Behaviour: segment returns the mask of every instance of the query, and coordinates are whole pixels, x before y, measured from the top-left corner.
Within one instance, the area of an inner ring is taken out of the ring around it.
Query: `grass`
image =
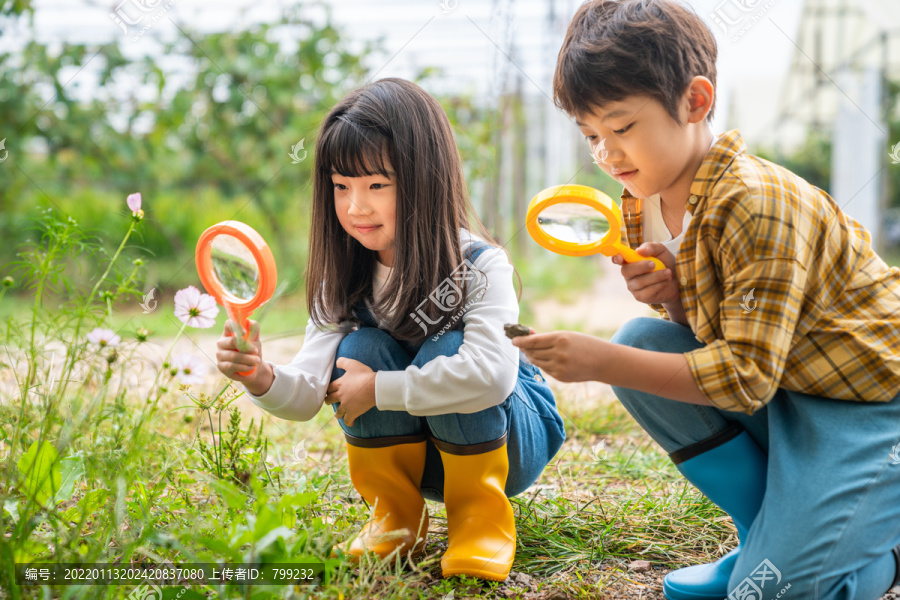
[[[707,560],[735,541],[730,523],[721,512],[684,483],[670,463],[611,398],[568,399],[565,385],[557,385],[557,394],[568,432],[568,440],[534,487],[513,501],[517,516],[518,548],[514,571],[528,574],[527,584],[487,583],[465,578],[440,579],[439,557],[446,545],[446,522],[441,504],[429,503],[433,517],[426,557],[415,565],[363,564],[359,570],[346,563],[334,564],[327,583],[296,596],[314,598],[445,598],[454,591],[454,598],[551,597],[554,590],[576,598],[619,598],[639,580],[627,568],[630,560],[651,560],[658,576],[672,565]],[[119,410],[99,412],[70,448],[70,454],[84,457],[87,473],[121,474],[80,480],[72,497],[55,508],[58,514],[77,506],[93,488],[118,490],[75,530],[71,524],[64,528],[76,539],[88,539],[104,530],[110,542],[101,549],[89,543],[82,558],[65,552],[67,560],[88,563],[142,556],[168,556],[177,562],[204,562],[214,557],[244,555],[250,546],[233,541],[247,534],[270,511],[271,526],[291,522],[282,555],[292,548],[306,560],[326,561],[333,542],[352,537],[364,523],[368,512],[348,480],[341,432],[325,410],[309,423],[291,423],[264,417],[264,433],[268,440],[265,460],[274,482],[268,486],[257,485],[267,477],[257,468],[253,485],[244,488],[214,475],[199,451],[199,442],[210,437],[211,428],[201,410],[176,408],[190,404],[183,390],[163,400],[155,416],[132,443],[115,432],[143,409],[138,399],[125,397]],[[45,517],[16,552],[36,558],[63,558],[51,550],[60,525]],[[116,586],[105,586],[70,597],[123,598]],[[248,598],[241,589],[207,590],[212,598]],[[29,406],[24,417],[32,431],[38,428],[41,411]],[[302,438],[309,453],[305,460],[293,461],[293,449]],[[282,593],[261,588],[251,597],[276,598]],[[0,423],[10,424],[12,407],[4,406]],[[22,598],[41,598],[37,589],[22,591]],[[291,498],[306,494],[307,502],[302,505]],[[646,593],[658,588],[658,583],[647,582]],[[212,428],[222,428],[214,410]],[[14,532],[13,524],[6,520],[7,535]],[[3,496],[15,496],[16,489],[6,489]]]
[[[463,577],[441,579],[440,557],[446,546],[446,520],[442,505],[430,502],[432,523],[425,556],[413,564],[364,561],[359,566],[331,557],[333,545],[356,535],[370,513],[349,482],[342,434],[328,409],[304,424],[280,420],[261,412],[219,374],[196,386],[182,386],[162,364],[166,349],[157,343],[169,337],[202,349],[219,335],[224,314],[202,340],[173,317],[171,297],[157,298],[157,308],[148,315],[139,310],[134,275],[106,279],[111,263],[86,261],[96,271],[86,279],[100,282],[89,292],[72,285],[56,265],[90,249],[76,229],[47,217],[41,245],[24,254],[25,265],[16,275],[32,297],[0,294],[0,600],[45,598],[119,600],[133,595],[134,585],[28,586],[13,584],[15,564],[38,562],[91,566],[100,563],[132,564],[139,561],[186,563],[240,562],[321,564],[322,578],[315,587],[210,585],[165,586],[163,597],[190,600],[206,598],[388,598],[660,598],[661,576],[672,566],[709,560],[737,542],[729,519],[689,486],[604,387],[553,384],[569,438],[533,487],[512,501],[517,517],[518,544],[513,576],[505,582],[489,583]],[[301,332],[307,317],[290,296],[275,302],[263,321],[264,344]],[[85,342],[86,332],[99,325],[127,331],[142,326],[155,331],[146,343],[124,334],[118,348],[99,348]],[[549,283],[583,279],[585,263],[556,272],[539,261],[529,266],[528,276]],[[649,572],[629,568],[637,558],[654,564]]]

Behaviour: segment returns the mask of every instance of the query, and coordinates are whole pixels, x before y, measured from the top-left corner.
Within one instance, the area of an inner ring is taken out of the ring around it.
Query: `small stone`
[[[628,571],[638,572],[640,573],[650,571],[652,567],[651,562],[644,560],[635,560],[630,563],[628,567]]]
[[[517,585],[526,587],[530,587],[532,583],[533,579],[531,576],[521,572],[512,571],[509,576],[509,580]]]
[[[524,325],[518,324],[512,324],[508,323],[504,325],[504,330],[508,338],[512,338],[520,336],[525,336],[530,335],[530,328]]]

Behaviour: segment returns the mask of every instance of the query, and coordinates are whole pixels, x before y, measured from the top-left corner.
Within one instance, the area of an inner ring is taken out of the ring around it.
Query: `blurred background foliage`
[[[62,212],[108,243],[119,238],[127,223],[126,194],[142,192],[147,221],[143,235],[134,242],[152,253],[144,289],[158,288],[162,300],[188,284],[198,285],[192,248],[203,229],[221,220],[238,219],[256,228],[272,245],[281,277],[295,302],[302,302],[315,133],[322,118],[339,97],[371,78],[361,59],[375,46],[367,45],[354,54],[333,24],[308,20],[301,5],[289,8],[277,22],[254,25],[242,31],[203,33],[178,24],[176,36],[155,56],[128,57],[123,52],[124,37],[99,46],[37,41],[33,34],[21,51],[0,53],[0,134],[9,156],[0,167],[0,264],[5,272],[29,232],[24,223],[47,207]],[[490,198],[496,194],[499,158],[495,148],[502,115],[465,97],[439,98],[454,126],[471,191],[480,196],[484,219],[499,241],[508,246],[525,287],[522,321],[529,320],[528,300],[547,294],[582,289],[588,285],[600,259],[555,258],[531,243],[523,229],[524,205],[537,190],[513,189],[521,205],[502,222]],[[827,191],[830,177],[830,137],[813,133],[802,148],[788,156],[756,149],[763,156],[785,165]],[[30,0],[0,0],[0,31],[10,25],[34,31]],[[617,199],[621,187],[593,166],[585,150],[585,165],[574,181],[598,187]],[[75,76],[83,69],[96,73],[96,93],[85,93]],[[307,158],[294,165],[288,153],[300,141]],[[517,114],[516,95],[500,99],[501,110]],[[433,70],[425,68],[415,79],[427,89]],[[900,170],[891,169],[890,189],[900,189]],[[891,140],[900,137],[900,121],[891,122]],[[898,88],[891,88],[895,105]]]

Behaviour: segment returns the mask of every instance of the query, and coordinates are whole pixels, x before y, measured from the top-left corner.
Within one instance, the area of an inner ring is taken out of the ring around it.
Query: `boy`
[[[609,342],[569,331],[518,337],[514,341],[535,365],[561,381],[599,380],[609,384],[628,411],[668,453],[684,476],[734,519],[741,545],[715,563],[672,571],[663,585],[669,599],[877,599],[900,580],[900,463],[900,402],[900,269],[887,267],[870,247],[870,235],[823,192],[783,168],[748,154],[737,130],[715,137],[708,126],[714,110],[716,42],[701,18],[672,0],[594,0],[581,6],[568,29],[554,76],[554,102],[577,121],[600,167],[623,184],[624,238],[643,255],[659,257],[668,268],[653,273],[649,260],[628,264],[615,257],[634,297],[658,310],[663,318],[630,320]]]

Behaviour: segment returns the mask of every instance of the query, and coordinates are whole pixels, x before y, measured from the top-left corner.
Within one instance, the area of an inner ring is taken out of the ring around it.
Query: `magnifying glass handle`
[[[229,327],[226,334],[230,337],[235,337],[235,344],[238,350],[242,352],[249,352],[253,350],[253,346],[250,342],[250,333],[249,318],[236,314],[235,310],[226,302],[225,307],[229,317],[233,324]],[[247,376],[252,374],[256,370],[256,366],[254,368],[244,372],[235,372],[240,376]]]
[[[622,255],[625,261],[630,263],[649,260],[654,263],[654,271],[665,269],[664,263],[658,259],[654,257],[643,256],[639,254],[632,248],[619,244],[617,244],[615,249]]]

